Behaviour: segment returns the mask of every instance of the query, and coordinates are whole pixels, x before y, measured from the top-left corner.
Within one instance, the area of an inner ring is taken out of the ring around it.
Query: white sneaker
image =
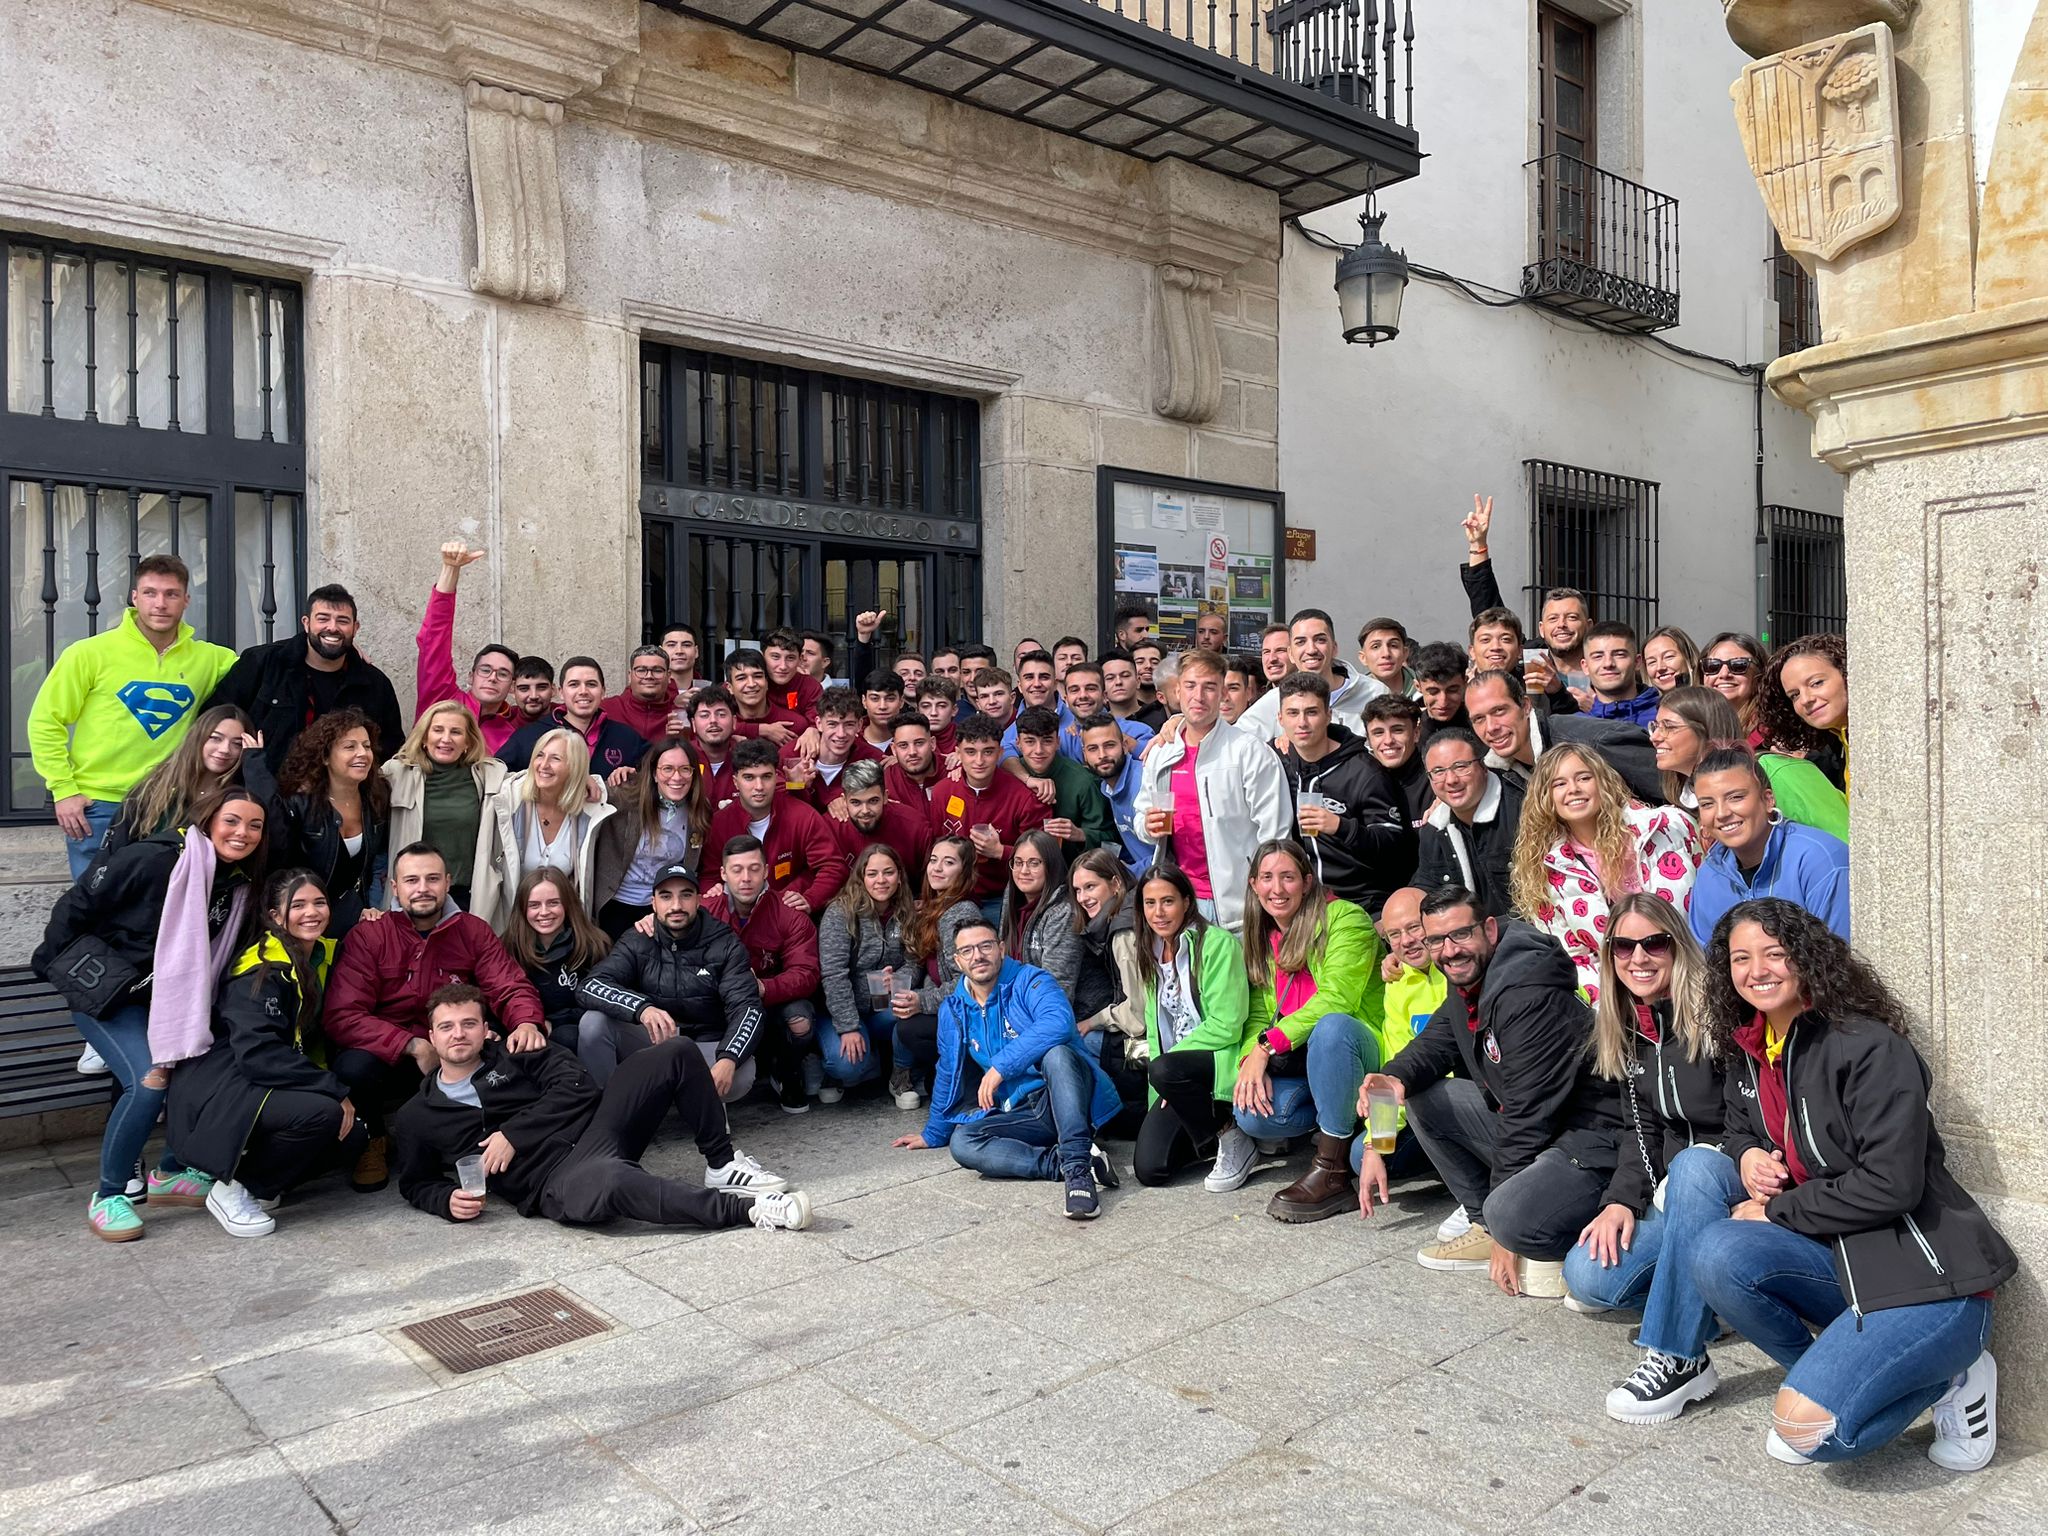
[[[206,1197],[206,1207],[229,1235],[240,1238],[252,1238],[270,1235],[275,1229],[276,1222],[238,1181],[217,1180]]]
[[[1258,1138],[1254,1143],[1258,1154],[1269,1157],[1282,1155],[1288,1150],[1288,1138]]]
[[[1996,1407],[1997,1367],[1988,1350],[1980,1355],[1932,1408],[1936,1437],[1928,1452],[1929,1460],[1946,1469],[1958,1472],[1982,1471],[1995,1453],[1997,1440]]]
[[[1567,1291],[1562,1302],[1565,1309],[1584,1315],[1598,1315],[1611,1310],[1608,1306],[1583,1299]]]
[[[817,1088],[814,1095],[820,1105],[834,1105],[839,1103],[843,1100],[844,1092],[842,1088],[836,1085],[827,1083]]]
[[[768,1171],[754,1159],[735,1148],[730,1162],[720,1167],[707,1167],[704,1176],[705,1187],[744,1198],[783,1192],[788,1187],[785,1179]]]
[[[1785,1441],[1776,1429],[1767,1430],[1766,1450],[1772,1458],[1789,1465],[1802,1466],[1811,1464],[1811,1457],[1795,1449]]]
[[[1452,1243],[1470,1229],[1471,1219],[1465,1208],[1461,1204],[1440,1223],[1435,1236],[1439,1243]]]
[[[752,1224],[761,1229],[803,1230],[811,1225],[812,1209],[809,1196],[800,1190],[761,1193],[751,1206],[749,1216]]]
[[[111,1070],[110,1066],[96,1049],[88,1043],[83,1049],[75,1065],[75,1072],[85,1075],[108,1075]]]
[[[1204,1188],[1210,1192],[1219,1193],[1235,1191],[1245,1184],[1259,1154],[1259,1145],[1234,1124],[1225,1128],[1219,1137],[1214,1165],[1204,1180]]]

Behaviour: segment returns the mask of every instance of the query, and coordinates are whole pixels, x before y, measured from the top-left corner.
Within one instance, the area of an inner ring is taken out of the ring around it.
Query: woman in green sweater
[[[1135,959],[1144,1017],[1150,1103],[1137,1134],[1133,1161],[1139,1183],[1156,1186],[1213,1152],[1221,1163],[1223,1143],[1244,1138],[1231,1121],[1230,1104],[1250,1006],[1243,953],[1232,933],[1202,917],[1191,881],[1177,866],[1162,862],[1146,871],[1140,883]]]
[[[1740,747],[1748,740],[1736,709],[1721,691],[1702,687],[1684,687],[1665,694],[1649,727],[1668,799],[1691,813],[1698,810],[1690,782],[1698,761],[1716,747]],[[1757,757],[1783,819],[1818,828],[1845,842],[1849,838],[1847,797],[1812,763],[1800,758],[1767,751]]]
[[[1246,1040],[1233,1093],[1238,1129],[1254,1143],[1315,1133],[1315,1158],[1307,1174],[1272,1197],[1267,1213],[1289,1223],[1324,1219],[1356,1205],[1348,1148],[1358,1125],[1358,1093],[1365,1076],[1379,1068],[1379,1034],[1364,1021],[1378,1016],[1383,1005],[1378,936],[1362,907],[1328,896],[1303,848],[1291,838],[1264,842],[1254,854],[1244,909],[1244,944],[1251,995],[1251,1033]],[[1249,1175],[1252,1152],[1238,1147],[1242,1165],[1227,1167],[1221,1154],[1213,1178],[1234,1189]]]

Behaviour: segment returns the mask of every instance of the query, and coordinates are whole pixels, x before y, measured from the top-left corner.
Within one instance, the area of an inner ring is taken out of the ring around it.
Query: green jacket
[[[1365,910],[1348,901],[1332,899],[1328,904],[1326,940],[1321,954],[1311,960],[1310,973],[1318,989],[1299,1009],[1278,1017],[1274,983],[1270,981],[1252,991],[1250,1028],[1243,1049],[1251,1049],[1251,1037],[1277,1025],[1295,1051],[1304,1048],[1316,1023],[1326,1014],[1343,1012],[1374,1028],[1384,1009],[1384,985],[1379,976],[1379,936]]]
[[[1175,1050],[1207,1050],[1215,1056],[1215,1099],[1230,1100],[1234,1090],[1236,1071],[1246,1034],[1250,1000],[1242,948],[1234,935],[1220,925],[1208,924],[1201,930],[1191,958],[1190,969],[1194,984],[1198,1026],[1171,1047]],[[1161,1053],[1157,1014],[1157,982],[1145,988],[1144,1015],[1149,1054],[1155,1058]],[[1141,923],[1138,943],[1154,942]],[[1156,1104],[1159,1096],[1148,1088],[1148,1104]]]
[[[1056,752],[1045,775],[1027,774],[1031,779],[1046,778],[1053,783],[1055,795],[1047,817],[1070,819],[1081,835],[1062,844],[1069,861],[1090,847],[1108,847],[1121,856],[1122,844],[1109,801],[1102,791],[1101,783],[1087,767],[1062,753]]]
[[[196,639],[194,629],[181,623],[177,640],[160,656],[127,609],[116,627],[67,646],[58,656],[37,693],[25,724],[34,767],[55,800],[81,793],[94,801],[118,801],[176,747],[208,696],[237,659],[234,651]]]
[[[1766,752],[1758,758],[1779,809],[1785,819],[1811,826],[1847,842],[1850,834],[1847,797],[1830,782],[1817,766],[1803,759]]]

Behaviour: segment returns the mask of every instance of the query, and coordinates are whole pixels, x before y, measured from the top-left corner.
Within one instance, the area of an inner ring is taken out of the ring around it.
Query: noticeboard
[[[1225,617],[1229,649],[1257,653],[1262,630],[1284,609],[1284,562],[1278,558],[1284,503],[1278,493],[1103,467],[1098,472],[1099,547],[1103,554],[1098,606],[1100,630],[1107,637],[1116,607],[1133,599],[1146,601],[1156,612],[1160,636],[1169,651],[1194,644],[1198,616],[1210,612]]]

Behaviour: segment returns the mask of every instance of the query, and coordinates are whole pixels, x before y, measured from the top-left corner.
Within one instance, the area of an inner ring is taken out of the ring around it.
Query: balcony
[[[1554,154],[1531,161],[1535,259],[1523,270],[1522,293],[1551,307],[1627,330],[1646,333],[1674,327],[1679,321],[1678,200],[1567,155]]]
[[[1176,157],[1275,191],[1286,214],[1308,212],[1414,176],[1421,158],[1413,125],[1414,0],[1089,0],[656,0],[663,8],[1146,159]]]

